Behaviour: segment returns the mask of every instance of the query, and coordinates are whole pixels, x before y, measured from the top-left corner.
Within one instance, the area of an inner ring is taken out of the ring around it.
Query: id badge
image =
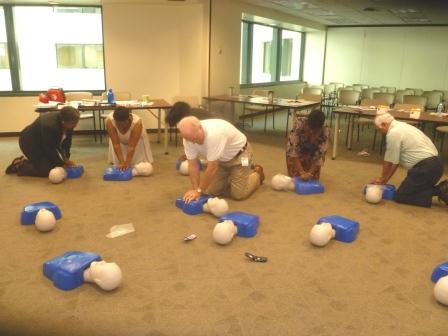
[[[241,165],[244,167],[248,167],[249,165],[249,158],[247,156],[243,155],[241,157]]]

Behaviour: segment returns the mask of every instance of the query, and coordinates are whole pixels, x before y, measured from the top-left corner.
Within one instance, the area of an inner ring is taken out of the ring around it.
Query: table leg
[[[352,115],[349,119],[348,132],[349,132],[348,137],[348,142],[347,146],[349,150],[351,150],[352,144],[352,138],[353,128],[354,118]]]
[[[161,110],[159,107],[158,112],[158,143],[162,142],[161,141]]]
[[[288,134],[289,120],[289,118],[291,109],[289,107],[287,110],[286,123],[286,127],[285,136],[289,135]],[[295,115],[295,110],[294,109],[292,110]]]
[[[165,155],[168,155],[168,123],[165,122],[164,125],[164,151]],[[176,138],[176,142],[177,140],[177,134],[175,134]],[[165,109],[165,113],[166,115],[166,111]]]
[[[332,157],[333,161],[335,159],[337,155],[337,151],[339,134],[340,115],[339,113],[335,113],[334,133],[333,136],[333,148]]]

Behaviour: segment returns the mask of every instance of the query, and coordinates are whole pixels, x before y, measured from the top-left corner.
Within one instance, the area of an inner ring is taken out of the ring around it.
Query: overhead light
[[[51,5],[59,5],[59,2],[55,1],[48,1],[48,4]]]

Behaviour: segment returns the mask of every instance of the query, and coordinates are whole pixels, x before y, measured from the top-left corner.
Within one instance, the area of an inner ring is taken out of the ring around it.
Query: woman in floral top
[[[304,180],[315,179],[319,179],[321,166],[323,165],[325,159],[325,155],[328,148],[329,130],[328,126],[324,126],[325,116],[321,110],[314,110],[306,117],[295,119],[292,129],[289,134],[286,146],[286,157],[288,172],[289,176],[293,177],[298,176]]]

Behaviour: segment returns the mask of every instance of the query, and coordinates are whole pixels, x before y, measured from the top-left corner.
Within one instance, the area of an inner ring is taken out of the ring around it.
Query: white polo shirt
[[[404,168],[409,169],[422,160],[434,156],[438,156],[438,151],[432,142],[422,131],[415,127],[404,122],[393,120],[386,135],[386,150],[384,160],[396,164],[401,164]]]
[[[247,141],[246,136],[230,123],[221,119],[209,119],[205,120],[201,120],[200,122],[205,134],[204,143],[202,144],[196,144],[184,139],[183,143],[186,155],[188,160],[196,159],[200,155],[206,157],[207,161],[214,161],[218,160],[224,162],[229,161],[235,157],[239,151],[243,148]]]

